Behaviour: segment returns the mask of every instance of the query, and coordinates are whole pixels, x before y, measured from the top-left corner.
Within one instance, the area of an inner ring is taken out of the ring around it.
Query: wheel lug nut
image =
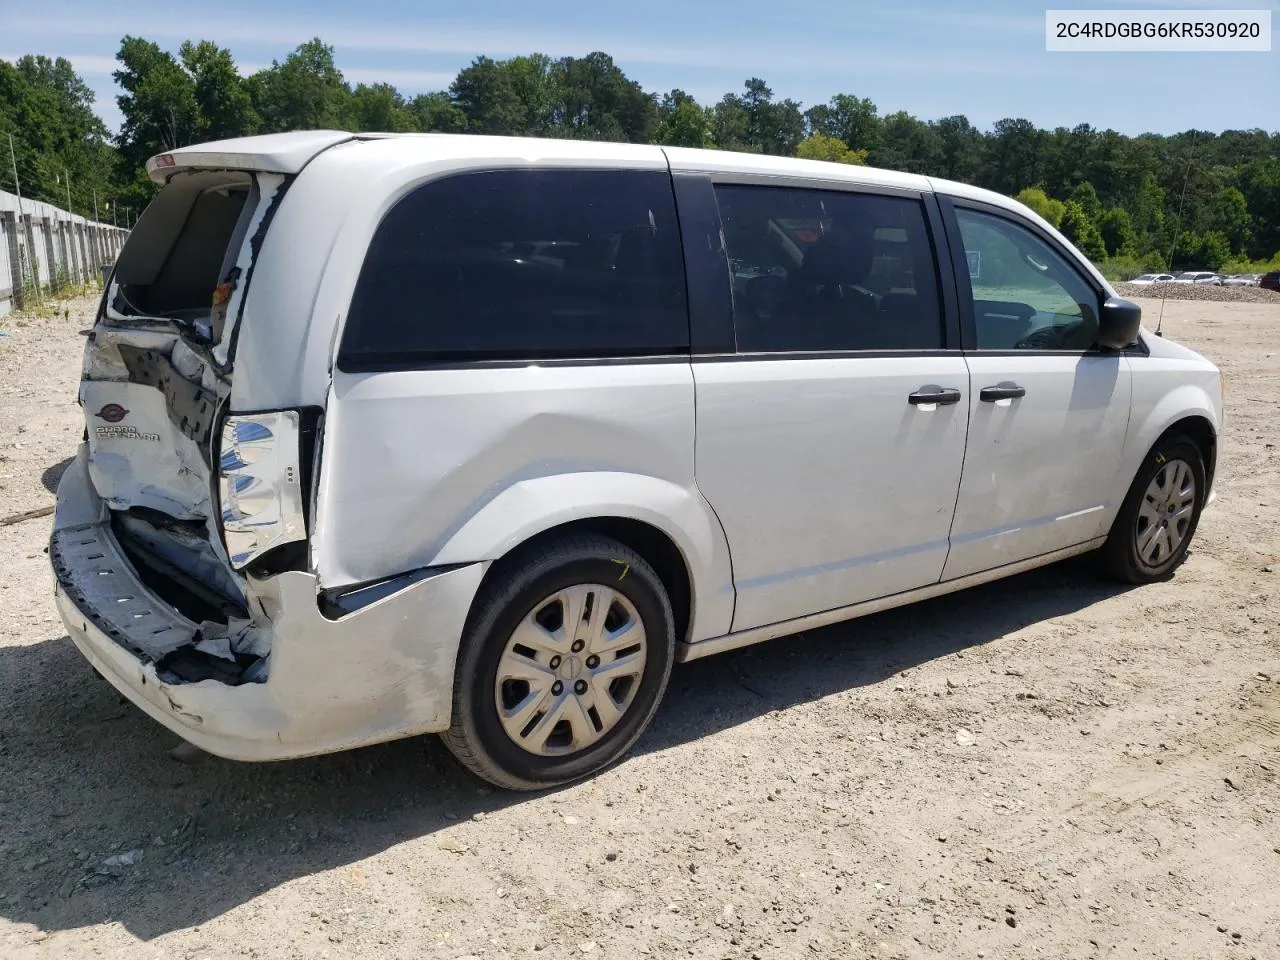
[[[586,644],[581,640],[577,640],[573,643],[571,648],[573,652],[578,652],[582,650]]]
[[[586,659],[586,666],[590,669],[594,669],[598,666],[600,661],[598,656],[592,655]]]
[[[549,665],[551,669],[556,669],[560,666],[561,660],[560,656],[556,655],[551,658]]]
[[[552,686],[552,691],[553,695],[560,695],[563,690],[563,684],[559,681],[555,681]]]
[[[588,686],[585,680],[578,680],[575,684],[574,688],[576,693],[579,695],[585,694]]]

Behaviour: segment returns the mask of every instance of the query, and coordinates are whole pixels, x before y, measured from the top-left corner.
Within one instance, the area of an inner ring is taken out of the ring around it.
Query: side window
[[[1086,351],[1097,345],[1099,295],[1065,259],[1029,229],[1002,218],[959,207],[956,212],[964,248],[973,300],[978,349],[1010,349]]]
[[[940,349],[943,345],[943,329],[934,256],[921,202],[907,198],[797,188],[717,185],[716,192],[731,270],[738,352]]]
[[[667,173],[636,171],[512,170],[459,175],[425,184],[399,201],[380,224],[370,245],[351,302],[338,360],[359,368],[464,360],[637,356],[689,352],[689,336],[683,263],[671,183]]]

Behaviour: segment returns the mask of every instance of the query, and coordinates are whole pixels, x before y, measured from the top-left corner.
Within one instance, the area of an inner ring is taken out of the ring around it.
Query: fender
[[[496,560],[540,533],[574,521],[608,517],[630,519],[649,524],[668,536],[685,560],[691,587],[691,642],[722,635],[730,630],[734,599],[728,546],[717,518],[697,491],[656,477],[627,473],[598,471],[561,474],[518,481],[497,494],[451,535],[429,563],[433,566]]]
[[[1204,383],[1184,383],[1162,394],[1152,403],[1143,403],[1139,396],[1140,375],[1134,378],[1135,391],[1131,419],[1121,460],[1115,480],[1115,491],[1111,501],[1117,510],[1124,499],[1140,465],[1160,436],[1177,422],[1195,417],[1203,418],[1209,423],[1216,438],[1221,430],[1221,395],[1216,372],[1205,374]]]

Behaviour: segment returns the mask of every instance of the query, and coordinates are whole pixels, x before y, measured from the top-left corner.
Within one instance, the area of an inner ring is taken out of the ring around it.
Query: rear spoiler
[[[354,139],[354,134],[342,131],[314,130],[231,139],[184,147],[151,157],[146,164],[147,173],[154,182],[163,183],[175,173],[194,169],[215,170],[244,170],[292,175],[297,173],[314,157],[330,147]]]

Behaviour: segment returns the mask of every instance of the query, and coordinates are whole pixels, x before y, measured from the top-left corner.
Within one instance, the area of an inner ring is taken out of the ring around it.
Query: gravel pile
[[[1138,297],[1152,299],[1186,300],[1224,302],[1261,303],[1280,305],[1280,292],[1246,286],[1233,287],[1166,283],[1147,285],[1136,285],[1128,283],[1114,283],[1114,288],[1121,297],[1130,298]]]

